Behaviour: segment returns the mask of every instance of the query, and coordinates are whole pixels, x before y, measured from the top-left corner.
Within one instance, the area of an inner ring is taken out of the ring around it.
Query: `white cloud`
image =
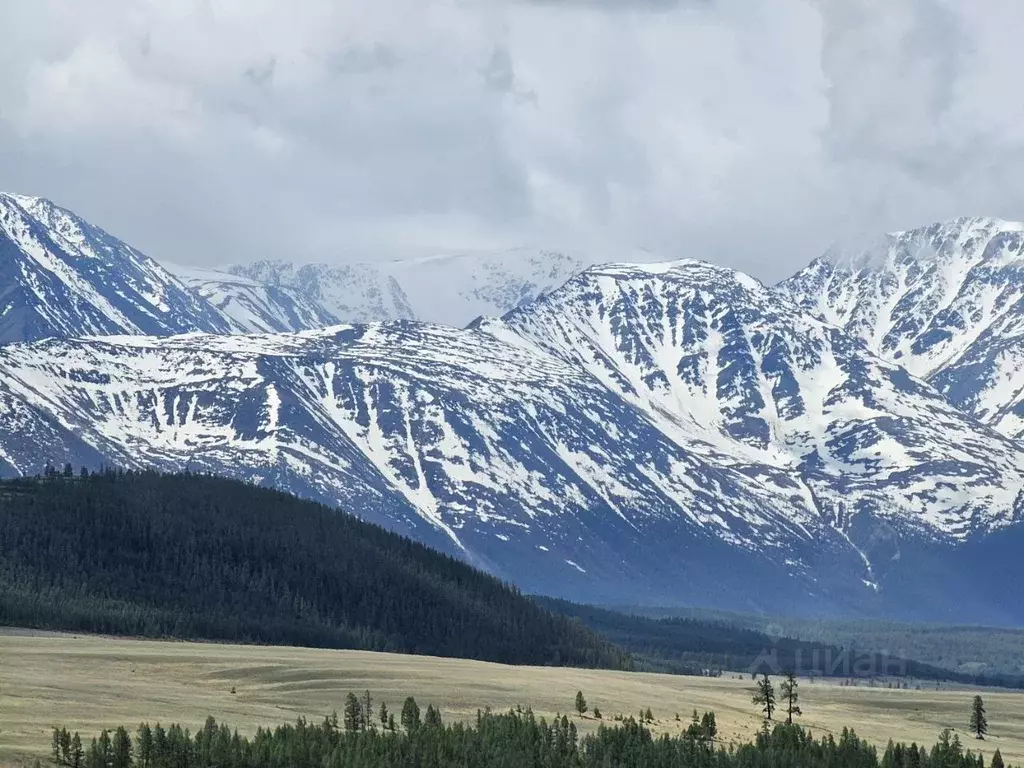
[[[1010,0],[678,0],[472,3],[393,0],[377,3],[310,0],[300,6],[267,0],[95,0],[41,0],[0,5],[0,28],[8,30],[0,56],[0,187],[52,197],[154,254],[177,261],[213,263],[272,256],[330,260],[390,256],[409,250],[518,244],[647,246],[671,256],[703,257],[745,268],[765,278],[782,277],[824,249],[831,240],[856,232],[905,227],[948,216],[981,213],[1024,219],[1024,119],[1014,80],[1024,61],[1012,33],[1024,19],[1024,8]]]

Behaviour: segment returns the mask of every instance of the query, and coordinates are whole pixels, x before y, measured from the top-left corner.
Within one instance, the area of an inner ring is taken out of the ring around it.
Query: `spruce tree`
[[[106,768],[106,760],[102,753],[97,739],[93,738],[85,757],[86,768]]]
[[[59,740],[60,742],[61,764],[67,766],[71,766],[71,736],[66,728],[61,728]]]
[[[969,723],[971,731],[975,734],[977,739],[983,739],[988,731],[988,726],[986,717],[986,713],[983,701],[981,695],[976,695],[973,700],[972,709]]]
[[[717,736],[717,726],[715,714],[714,712],[705,712],[701,720],[701,728],[703,732],[705,740],[708,742],[713,742]]]
[[[791,672],[786,672],[783,681],[780,685],[780,691],[786,704],[787,718],[787,724],[792,724],[794,715],[802,715],[802,711],[797,704],[798,699],[798,695],[797,691],[798,685],[795,675]]]
[[[774,688],[766,672],[758,682],[752,699],[752,703],[759,706],[765,717],[765,721],[771,721],[776,706],[776,702]]]
[[[431,704],[427,708],[424,718],[424,726],[431,728],[441,728],[443,724],[440,711]]]
[[[366,689],[362,704],[363,726],[364,731],[373,729],[373,718],[372,701],[370,692]]]
[[[410,695],[405,701],[401,713],[401,725],[406,731],[410,733],[418,728],[420,724],[420,710],[414,698]]]
[[[115,731],[111,746],[111,755],[110,764],[111,768],[131,768],[132,764],[132,743],[127,731],[123,726],[119,726]]]
[[[1004,762],[999,749],[997,749],[993,756],[990,764],[990,768],[1005,768]]]
[[[152,730],[148,723],[141,723],[137,731],[137,761],[139,768],[149,768],[152,761],[154,747]]]
[[[100,761],[100,765],[104,768],[109,768],[112,762],[111,747],[111,739],[108,731],[105,729],[101,731],[98,742],[98,749],[97,753]]]
[[[355,732],[359,731],[363,723],[362,708],[358,698],[355,694],[350,692],[347,696],[343,714],[344,727],[347,732]]]
[[[577,691],[575,699],[575,706],[576,710],[581,717],[587,712],[588,708],[587,703],[582,691]]]
[[[76,731],[71,738],[70,757],[70,768],[83,768],[84,762],[84,751],[79,733]]]
[[[385,702],[382,701],[380,706],[379,717],[380,722],[382,730],[386,731],[388,728],[389,713]]]

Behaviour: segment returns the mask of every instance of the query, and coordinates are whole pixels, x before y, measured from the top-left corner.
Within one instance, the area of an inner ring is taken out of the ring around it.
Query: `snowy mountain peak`
[[[872,250],[864,251],[854,260],[822,258],[776,287],[779,293],[800,307],[862,339],[876,353],[934,384],[954,405],[1013,436],[1024,435],[1024,381],[1020,374],[1024,360],[1021,343],[1024,338],[1024,224],[989,218],[962,218],[887,236]]]
[[[746,274],[721,265],[694,259],[680,259],[671,261],[655,261],[647,263],[612,263],[591,267],[584,271],[584,275],[609,277],[619,280],[635,280],[658,279],[715,285],[734,283],[748,290],[765,290],[764,286],[756,279]]]
[[[995,263],[1019,259],[1019,249],[1001,247],[1019,239],[1024,229],[1024,224],[986,217],[964,217],[900,232],[849,239],[835,243],[815,264],[822,264],[831,269],[848,272],[875,271],[891,268],[894,263],[914,264],[926,270],[931,263],[968,260]]]
[[[869,353],[858,340],[796,309],[791,303],[753,279],[729,269],[700,262],[684,261],[655,266],[610,266],[587,270],[541,300],[480,326],[502,340],[515,339],[587,371],[603,385],[645,412],[662,433],[713,463],[745,464],[753,474],[788,473],[814,518],[841,520],[854,508],[890,524],[915,526],[941,536],[965,537],[980,527],[999,527],[1012,521],[1016,484],[999,489],[1004,472],[1017,477],[1024,468],[1019,447],[989,431],[974,439],[978,427],[927,385]],[[1000,468],[990,474],[983,504],[957,492],[921,495],[923,488],[966,487],[966,478],[994,459]],[[935,464],[929,446],[941,444],[950,463]]]
[[[301,291],[282,285],[279,281],[263,282],[232,273],[166,263],[165,267],[195,293],[214,307],[226,321],[232,333],[267,333],[300,331],[335,325],[340,321],[316,301]]]
[[[153,260],[79,217],[45,199],[0,193],[0,318],[0,342],[56,336],[104,335],[114,333],[143,333],[160,335],[198,330],[218,332],[228,329],[222,318]]]

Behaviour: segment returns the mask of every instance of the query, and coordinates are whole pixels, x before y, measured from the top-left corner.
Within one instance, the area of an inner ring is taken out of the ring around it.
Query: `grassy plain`
[[[649,706],[656,717],[655,730],[674,732],[686,724],[693,709],[716,711],[722,742],[751,740],[761,723],[750,701],[751,679],[690,677],[586,670],[507,666],[481,662],[365,652],[154,641],[7,630],[0,630],[0,764],[17,764],[48,755],[50,726],[59,723],[90,737],[104,727],[148,721],[179,722],[194,729],[210,714],[246,733],[304,716],[318,720],[335,709],[341,711],[346,693],[370,690],[377,708],[382,700],[397,712],[405,696],[414,695],[422,707],[431,702],[440,707],[446,720],[475,717],[477,708],[507,709],[521,703],[544,717],[571,710],[576,690],[583,690],[591,707],[599,707],[606,723],[617,713],[634,714]],[[894,690],[802,681],[800,695],[805,716],[799,720],[819,735],[852,726],[858,734],[883,745],[890,739],[932,744],[943,727],[955,728],[969,747],[990,755],[998,746],[1009,763],[1024,765],[1024,693],[984,690],[991,730],[989,740],[978,743],[965,732],[973,690],[953,689]],[[588,718],[577,721],[583,730],[595,728],[599,721]]]

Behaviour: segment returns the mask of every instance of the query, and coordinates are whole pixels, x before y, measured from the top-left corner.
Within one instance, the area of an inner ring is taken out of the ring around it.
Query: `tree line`
[[[0,481],[0,624],[98,633],[403,652],[523,664],[632,668],[631,657],[576,621],[550,613],[512,587],[449,556],[338,511],[280,492],[214,476],[141,472],[74,472],[50,470],[43,477]]]
[[[765,673],[756,683],[751,702],[758,707],[766,723],[771,722],[776,711],[780,708],[786,713],[786,723],[792,726],[794,716],[799,716],[803,713],[798,703],[799,697],[799,684],[795,675],[791,672],[786,672],[780,685],[781,698],[776,698],[775,689],[770,677]],[[983,740],[988,733],[988,723],[986,710],[983,699],[980,695],[975,695],[972,700],[969,717],[969,728],[978,740]],[[583,693],[577,693],[578,703]]]
[[[419,705],[410,696],[402,706],[399,723],[384,705],[375,711],[369,698],[350,694],[341,720],[335,713],[314,724],[303,719],[272,729],[260,729],[250,738],[211,718],[194,734],[179,725],[142,724],[133,732],[123,726],[101,733],[86,746],[78,733],[69,734],[66,728],[54,729],[52,763],[60,768],[379,768],[386,766],[409,768],[608,768],[613,766],[648,768],[987,768],[983,757],[964,748],[958,738],[944,732],[933,747],[890,743],[882,753],[847,728],[836,738],[830,734],[817,738],[796,724],[779,724],[760,733],[753,742],[725,747],[696,722],[678,735],[656,735],[642,723],[631,718],[580,737],[575,724],[565,715],[548,720],[520,707],[502,715],[478,710],[475,722],[446,724],[432,704],[421,717]],[[988,764],[989,768],[1005,768],[997,751]]]
[[[895,677],[1019,688],[1024,688],[1024,675],[1011,673],[982,675],[953,670],[901,656],[890,655],[867,649],[900,647],[881,643],[871,646],[854,647],[852,643],[828,644],[810,639],[769,635],[755,628],[741,625],[739,618],[653,617],[544,597],[537,599],[540,604],[552,611],[578,620],[632,655],[639,670],[680,674],[717,676],[725,670],[747,670],[758,673],[780,674],[787,670],[820,677],[867,678],[891,676]],[[794,624],[793,630],[805,631],[803,624]]]

